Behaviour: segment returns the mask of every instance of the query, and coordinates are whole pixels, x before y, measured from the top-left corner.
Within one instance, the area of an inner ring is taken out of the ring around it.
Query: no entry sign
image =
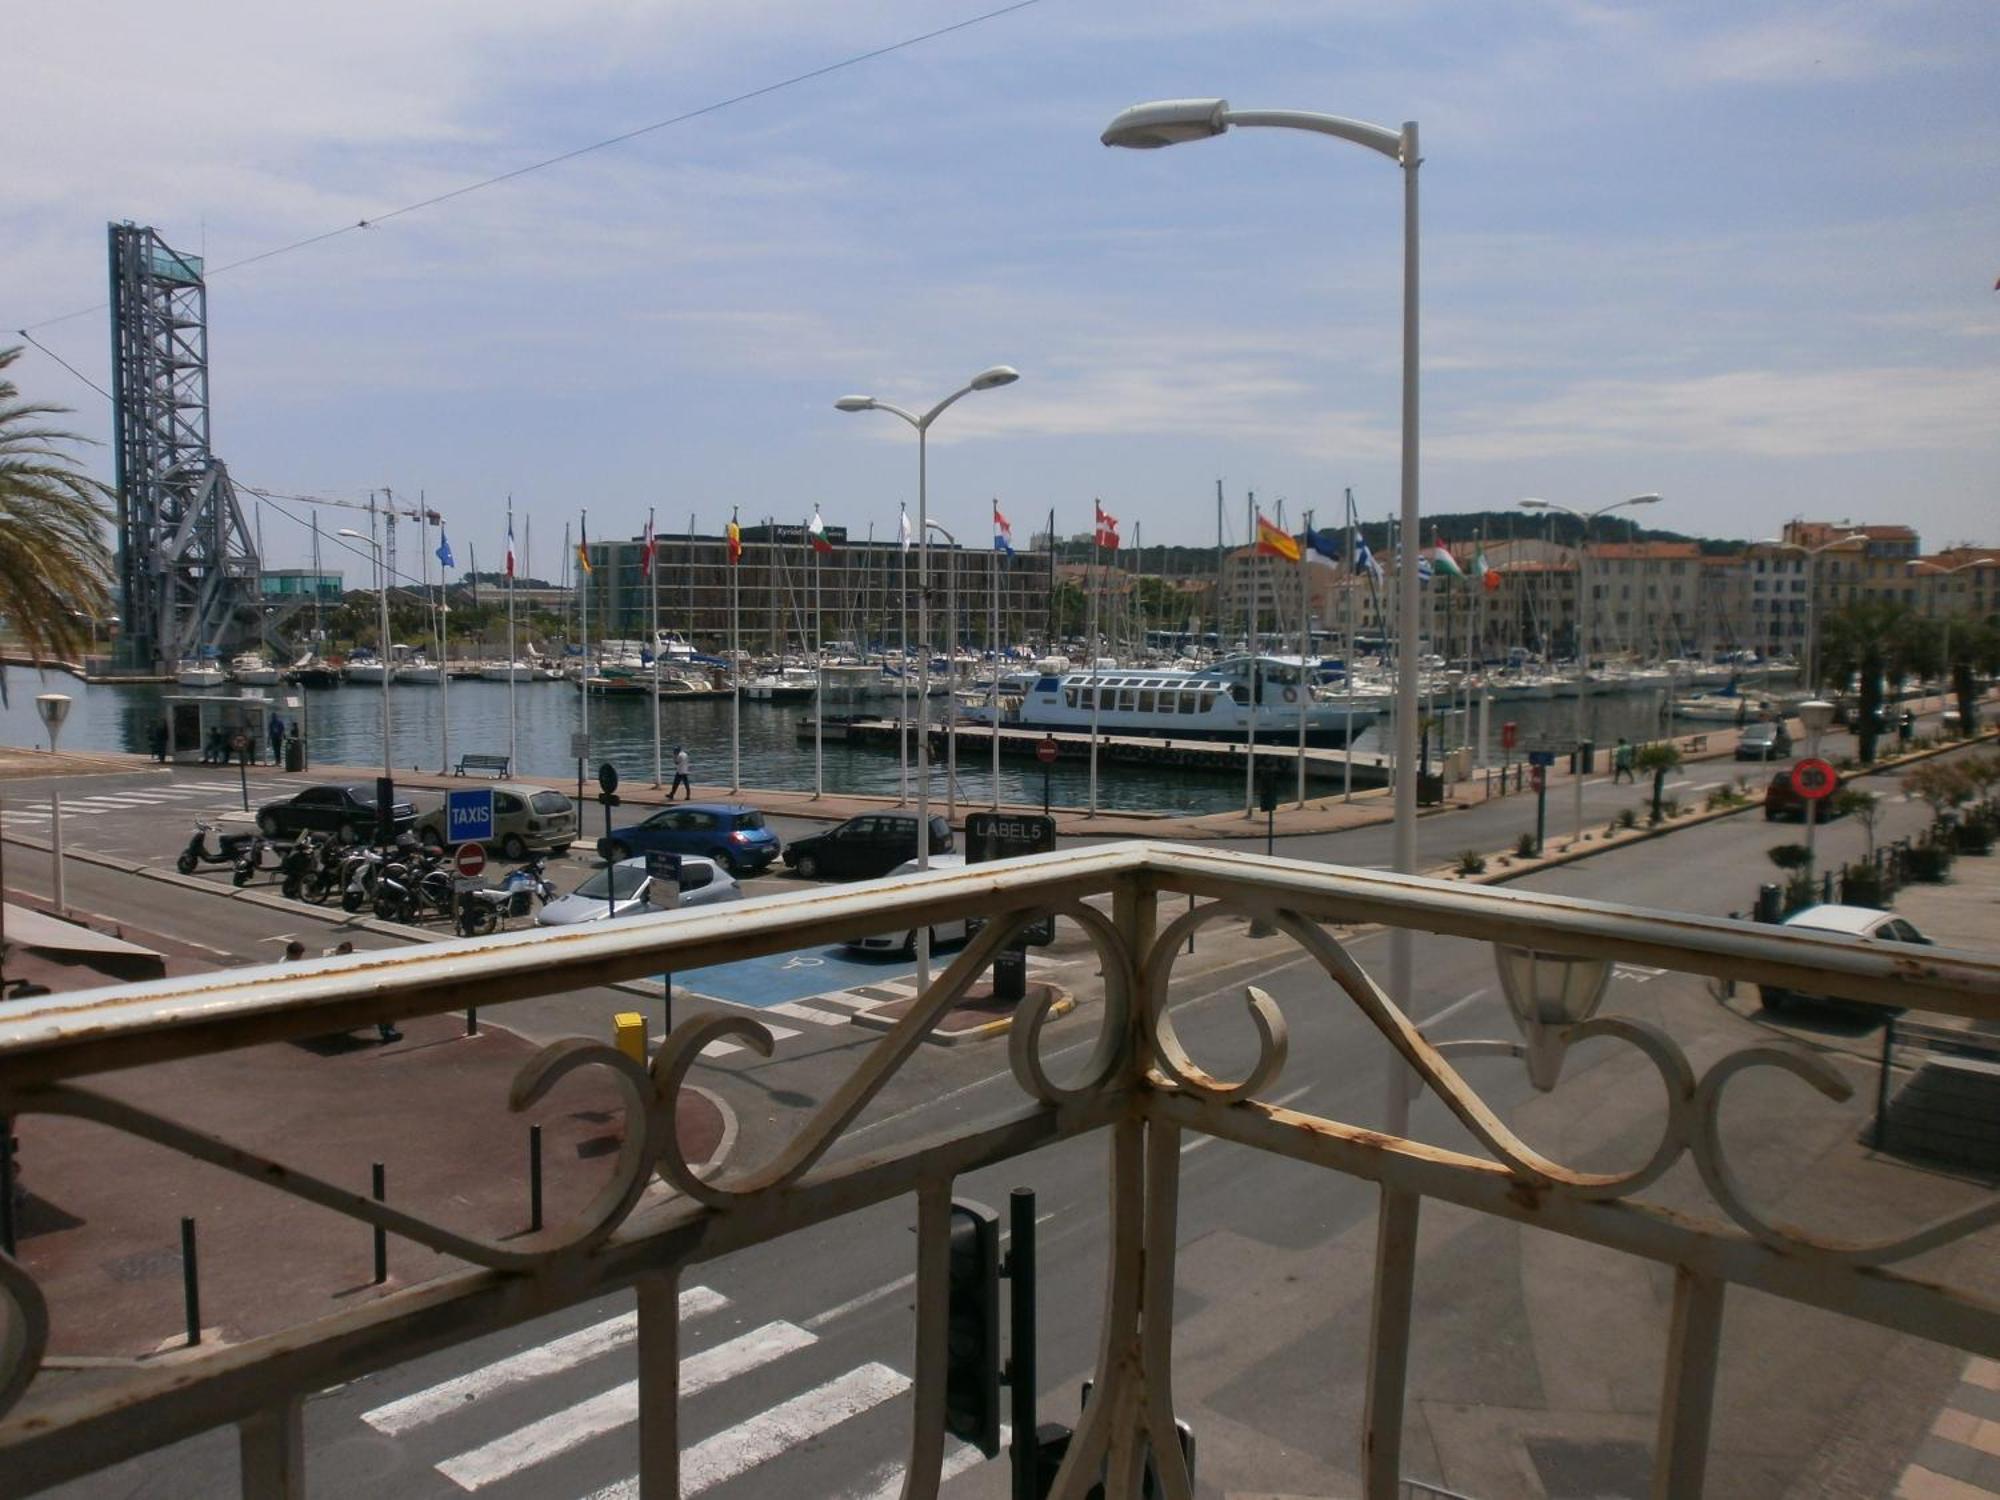
[[[460,846],[455,850],[454,859],[455,869],[460,876],[470,879],[482,874],[487,862],[487,856],[482,846],[475,843],[468,843]]]
[[[1037,744],[1036,752],[1037,760],[1044,764],[1048,764],[1057,760],[1059,755],[1059,744],[1053,737],[1045,737]]]
[[[1837,785],[1838,777],[1834,767],[1823,759],[1807,758],[1796,763],[1791,772],[1791,785],[1800,797],[1809,800],[1821,800],[1831,795]]]

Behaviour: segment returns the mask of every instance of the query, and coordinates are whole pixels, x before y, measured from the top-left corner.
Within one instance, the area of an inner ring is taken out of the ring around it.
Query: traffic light
[[[999,1325],[999,1230],[997,1213],[969,1200],[953,1200],[950,1211],[945,1425],[948,1433],[993,1458],[999,1452],[1001,1414],[1000,1393],[1001,1355]]]

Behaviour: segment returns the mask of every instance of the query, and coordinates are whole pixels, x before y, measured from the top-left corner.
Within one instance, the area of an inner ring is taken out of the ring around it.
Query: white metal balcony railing
[[[33,1389],[47,1343],[47,1304],[17,1262],[0,1256],[0,1495],[17,1496],[228,1423],[238,1425],[246,1495],[304,1493],[303,1398],[338,1383],[628,1286],[637,1290],[641,1494],[677,1496],[678,1280],[685,1268],[897,1198],[915,1198],[917,1306],[906,1497],[935,1495],[942,1456],[949,1200],[956,1176],[1098,1129],[1110,1134],[1108,1277],[1095,1385],[1053,1493],[1075,1500],[1103,1471],[1110,1496],[1134,1496],[1147,1447],[1157,1449],[1162,1495],[1186,1499],[1169,1379],[1181,1135],[1195,1131],[1378,1184],[1377,1254],[1360,1466],[1371,1500],[1398,1496],[1419,1205],[1430,1198],[1674,1267],[1675,1285],[1655,1453],[1655,1494],[1700,1493],[1726,1288],[1736,1286],[2000,1357],[2000,1305],[1897,1269],[1899,1263],[2000,1221],[1996,1197],[1882,1244],[1822,1243],[1771,1224],[1750,1204],[1726,1161],[1717,1117],[1726,1083],[1747,1068],[1780,1068],[1837,1098],[1847,1087],[1827,1065],[1797,1051],[1751,1046],[1696,1072],[1674,1041],[1640,1022],[1605,1016],[1573,1030],[1638,1046],[1667,1086],[1656,1150],[1639,1171],[1611,1176],[1573,1171],[1519,1141],[1354,961],[1329,928],[1376,924],[1971,1016],[2000,1019],[2000,965],[1968,953],[1822,938],[1766,927],[1163,844],[1133,843],[690,912],[669,923],[524,934],[50,997],[0,1017],[0,1113],[89,1118],[464,1260],[469,1268],[282,1333],[202,1354],[76,1396],[43,1398]],[[674,1098],[704,1044],[730,1037],[768,1054],[770,1038],[747,1012],[687,1020],[644,1069],[610,1047],[578,1038],[546,1047],[514,1082],[514,1108],[525,1107],[573,1069],[608,1069],[624,1095],[625,1139],[608,1183],[573,1221],[506,1242],[478,1238],[273,1163],[79,1085],[85,1075],[728,961],[910,926],[919,915],[993,919],[770,1160],[695,1174],[676,1143]],[[1332,1002],[1357,1006],[1487,1153],[1453,1151],[1259,1102],[1287,1065],[1287,1025],[1268,995],[1248,992],[1259,1055],[1245,1078],[1227,1084],[1200,1069],[1177,1038],[1165,1004],[1186,937],[1204,922],[1261,916],[1324,969]],[[1025,1098],[988,1124],[902,1151],[829,1157],[830,1148],[1013,932],[1042,910],[1082,925],[1103,968],[1103,1002],[1088,1066],[1062,1083],[1047,1076],[1037,1051],[1045,1015],[1030,1002],[1010,1036],[1010,1065]],[[1691,1158],[1719,1213],[1706,1222],[1634,1198],[1682,1158]],[[638,1208],[655,1171],[678,1193]],[[1185,914],[1162,923],[1159,897],[1191,897]]]

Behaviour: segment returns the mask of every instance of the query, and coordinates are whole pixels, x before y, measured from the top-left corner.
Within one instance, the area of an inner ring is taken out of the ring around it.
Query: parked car
[[[1782,770],[1773,774],[1764,797],[1764,816],[1767,821],[1787,818],[1802,822],[1806,820],[1807,800],[1793,788],[1791,770]],[[1837,789],[1835,795],[1821,799],[1815,821],[1826,822],[1841,815],[1840,798]]]
[[[826,831],[795,840],[783,851],[783,861],[805,878],[876,878],[917,857],[917,818],[909,813],[860,814]],[[934,855],[955,851],[951,826],[943,816],[930,816],[929,852]]]
[[[564,792],[543,786],[514,782],[492,782],[495,837],[483,842],[511,861],[521,861],[538,852],[560,854],[567,850],[576,837],[578,820],[575,804]],[[418,794],[415,799],[421,806],[414,831],[426,842],[435,845],[451,844],[444,793]]]
[[[575,890],[544,905],[536,915],[537,926],[561,926],[609,918],[668,914],[651,900],[651,878],[647,873],[644,855],[612,863],[588,876]],[[708,858],[683,855],[680,869],[681,909],[742,899],[742,893],[733,876]]]
[[[1874,908],[1827,903],[1805,909],[1787,917],[1782,925],[1790,929],[1846,935],[1868,941],[1931,944],[1912,924],[1894,913]],[[1805,1006],[1862,1012],[1871,1016],[1900,1010],[1830,997],[1809,995],[1776,986],[1759,985],[1762,1007],[1775,1013]]]
[[[616,830],[595,844],[600,856],[613,861],[652,851],[702,855],[715,861],[739,877],[763,870],[779,857],[783,847],[779,836],[767,824],[763,812],[746,804],[729,802],[687,803],[668,806],[637,823]]]
[[[1765,761],[1788,758],[1792,753],[1792,741],[1786,726],[1780,721],[1773,720],[1750,724],[1741,731],[1735,750],[1735,758],[1739,760]]]
[[[917,931],[910,931],[878,933],[847,940],[844,946],[861,952],[915,954]],[[963,944],[976,928],[977,923],[964,918],[931,925],[930,941],[932,950]],[[936,854],[931,857],[930,868],[934,870],[964,868],[966,857],[959,854]],[[918,873],[918,863],[913,859],[896,866],[889,874],[900,875]]]
[[[375,786],[366,784],[335,784],[307,787],[291,797],[263,804],[256,815],[257,827],[266,838],[290,838],[307,831],[331,834],[346,842],[356,842],[373,837],[378,822]],[[407,800],[397,800],[390,809],[394,833],[409,831],[417,819],[417,808]]]

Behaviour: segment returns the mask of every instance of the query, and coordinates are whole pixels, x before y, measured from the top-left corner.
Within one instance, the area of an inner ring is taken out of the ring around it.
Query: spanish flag
[[[1300,561],[1301,551],[1297,540],[1280,528],[1266,519],[1259,513],[1256,518],[1257,528],[1256,552],[1261,555],[1272,555],[1294,562]]]
[[[732,518],[726,528],[728,562],[732,565],[739,565],[742,555],[742,544],[740,528],[736,520]]]
[[[577,545],[577,556],[580,568],[584,574],[589,575],[594,572],[589,557],[586,531],[587,523],[580,522],[579,529],[579,539]]]

